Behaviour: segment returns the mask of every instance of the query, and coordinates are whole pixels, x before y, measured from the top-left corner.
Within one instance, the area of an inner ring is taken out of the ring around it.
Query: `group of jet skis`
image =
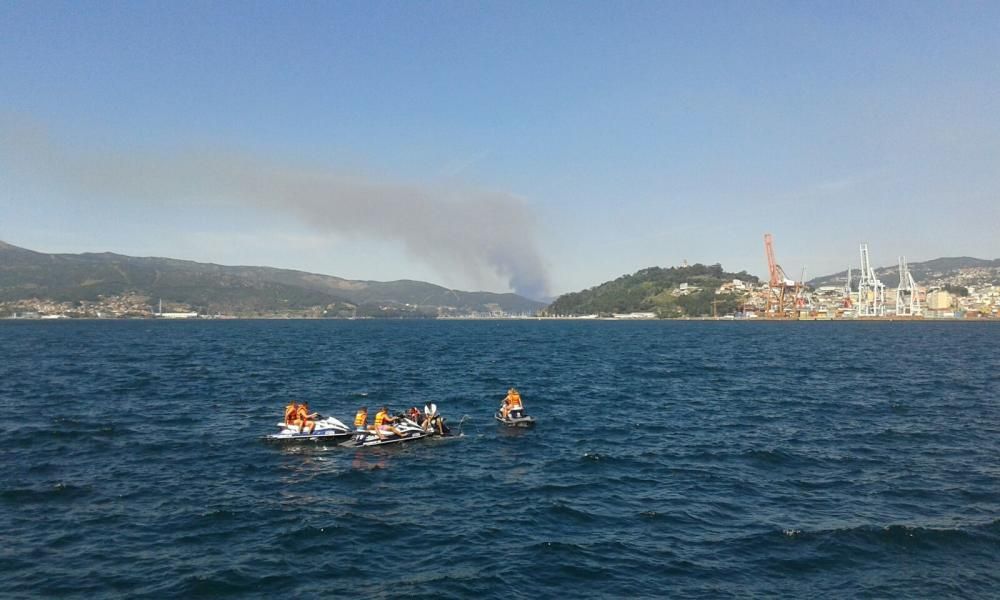
[[[395,415],[390,414],[387,406],[382,405],[369,426],[368,408],[362,405],[356,413],[353,427],[349,427],[334,417],[323,416],[310,410],[307,402],[299,403],[292,401],[285,408],[284,421],[277,424],[280,432],[265,436],[266,441],[283,442],[327,441],[350,447],[365,447],[398,443],[435,436],[446,437],[452,434],[443,417],[439,413],[435,403],[428,401],[422,412],[416,407]],[[494,416],[497,421],[509,427],[528,427],[534,424],[534,419],[526,414],[520,394],[515,388],[511,388]]]

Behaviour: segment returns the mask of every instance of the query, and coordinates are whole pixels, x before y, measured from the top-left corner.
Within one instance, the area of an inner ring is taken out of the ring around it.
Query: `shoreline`
[[[690,317],[669,319],[647,318],[622,318],[604,317],[600,318],[562,317],[456,317],[434,318],[322,318],[295,316],[223,316],[218,317],[164,318],[143,317],[127,318],[68,317],[44,318],[2,317],[0,322],[177,322],[260,321],[311,321],[422,322],[439,321],[443,322],[484,321],[496,322],[513,321],[603,322],[718,322],[751,323],[756,322],[779,323],[831,322],[842,323],[875,322],[940,323],[977,323],[1000,322],[999,317],[945,318],[880,317],[848,318],[784,318],[750,318]]]

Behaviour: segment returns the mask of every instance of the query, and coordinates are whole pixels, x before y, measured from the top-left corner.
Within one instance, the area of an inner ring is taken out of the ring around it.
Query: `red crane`
[[[785,293],[788,288],[793,288],[793,294],[788,297],[789,305],[794,305],[797,288],[796,284],[789,279],[782,268],[776,261],[773,246],[773,239],[771,233],[765,233],[764,238],[765,249],[769,271],[769,288],[767,299],[766,312],[770,313],[773,309],[777,316],[781,317],[785,316],[786,297]]]
[[[777,287],[783,284],[781,276],[783,274],[781,268],[777,263],[774,255],[773,244],[773,239],[771,233],[765,233],[764,238],[765,249],[768,263],[770,280],[770,285],[772,288]]]

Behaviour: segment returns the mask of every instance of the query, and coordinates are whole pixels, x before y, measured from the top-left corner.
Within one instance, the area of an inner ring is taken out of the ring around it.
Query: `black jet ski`
[[[340,445],[347,447],[359,447],[378,446],[405,442],[432,436],[437,434],[436,428],[427,432],[418,424],[403,415],[398,415],[392,425],[403,435],[398,435],[384,425],[381,433],[381,437],[372,430],[368,429],[360,431],[353,431],[353,438]]]
[[[525,413],[523,408],[519,408],[510,410],[506,418],[502,414],[502,410],[498,410],[495,414],[496,420],[509,427],[532,427],[535,423],[535,419]]]
[[[354,433],[351,429],[338,420],[332,417],[322,417],[316,420],[316,426],[312,433],[302,430],[299,426],[280,423],[276,425],[281,429],[278,433],[265,436],[265,440],[271,442],[285,442],[328,441],[340,442],[350,437]]]
[[[436,413],[431,419],[429,426],[431,430],[430,433],[435,436],[443,436],[447,437],[452,435],[451,431],[443,417]]]

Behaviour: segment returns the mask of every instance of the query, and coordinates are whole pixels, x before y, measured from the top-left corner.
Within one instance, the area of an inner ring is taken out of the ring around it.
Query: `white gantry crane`
[[[899,282],[896,292],[896,315],[901,316],[920,316],[922,312],[919,300],[917,287],[911,273],[910,273],[904,256],[899,257]]]
[[[851,297],[852,293],[852,268],[849,264],[847,268],[847,275],[846,284],[843,291],[844,296],[843,299],[843,304],[844,308],[853,308],[854,305]]]
[[[860,244],[861,266],[860,279],[858,285],[858,295],[857,316],[862,317],[880,317],[885,316],[885,286],[876,276],[870,262],[867,244]]]

